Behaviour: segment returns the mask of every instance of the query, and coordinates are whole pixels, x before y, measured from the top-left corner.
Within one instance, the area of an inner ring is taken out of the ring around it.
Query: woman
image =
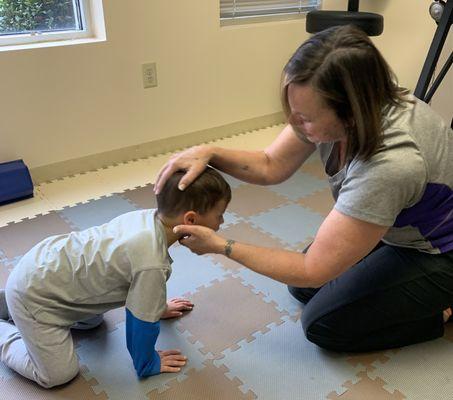
[[[263,248],[225,239],[208,229],[195,226],[181,226],[174,228],[181,237],[180,242],[198,254],[222,253],[254,271],[287,284],[292,295],[306,305],[301,319],[307,338],[321,347],[341,351],[370,351],[413,344],[442,336],[453,300],[453,133],[429,107],[398,86],[389,66],[367,36],[354,27],[333,27],[315,35],[302,44],[285,66],[282,85],[282,102],[289,123],[274,142],[263,151],[240,151],[200,145],[176,155],[160,170],[155,189],[157,193],[169,175],[178,169],[188,170],[180,182],[181,191],[209,164],[243,181],[264,185],[277,184],[290,177],[315,150],[319,150],[336,203],[320,227],[312,244],[304,254],[285,250]]]

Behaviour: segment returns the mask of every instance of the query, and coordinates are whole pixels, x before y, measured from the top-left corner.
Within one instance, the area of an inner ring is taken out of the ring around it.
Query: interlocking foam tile
[[[242,265],[230,259],[223,255],[217,254],[211,254],[213,255],[209,255],[205,256],[210,259],[215,263],[219,264],[225,269],[231,272],[235,272],[239,270],[244,268]]]
[[[241,216],[246,217],[257,214],[282,205],[288,202],[286,198],[277,194],[276,193],[261,186],[251,185],[242,185],[232,190],[232,200],[228,207],[229,210],[232,211]]]
[[[33,382],[16,374],[8,379],[0,377],[0,391],[2,400],[32,399],[35,400],[86,400],[107,400],[107,395],[103,392],[96,394],[91,386],[98,384],[94,378],[88,381],[80,374],[68,384],[60,386],[56,388],[48,389],[44,389]]]
[[[302,198],[298,200],[298,203],[302,205],[302,206],[320,214],[323,216],[327,216],[333,208],[335,203],[332,196],[330,189],[323,189],[322,191],[316,192]]]
[[[104,321],[103,328],[106,332],[110,332],[116,329],[117,329],[117,327],[120,323],[125,321],[125,316],[126,316],[124,307],[122,307],[115,309],[111,310],[104,314]]]
[[[154,173],[150,169],[150,165],[148,161],[144,159],[141,159],[119,164],[102,169],[96,171],[98,178],[102,180],[105,193],[119,193],[124,191],[124,190],[146,185],[150,183]]]
[[[0,261],[0,289],[3,289],[6,285],[7,280],[11,270],[8,266],[5,261],[1,260]]]
[[[22,257],[23,256],[18,256],[11,259],[6,259],[6,265],[10,271],[16,266]]]
[[[451,371],[453,371],[453,343],[442,338],[431,341],[411,346],[403,347],[398,353],[390,355],[390,359],[383,364],[375,363],[376,369],[367,374],[372,378],[377,377],[382,379],[387,383],[386,388],[389,391],[398,390],[409,399],[414,400],[436,399],[437,400],[451,400],[453,397],[453,381],[451,378]]]
[[[198,350],[197,346],[190,343],[175,328],[175,321],[161,321],[161,331],[156,345],[156,349],[180,349],[182,353],[188,357],[188,362],[181,372],[176,374],[171,373],[157,375],[146,379],[138,379],[133,366],[131,358],[126,348],[125,329],[125,323],[120,323],[117,330],[101,336],[93,340],[87,340],[79,343],[77,351],[81,361],[88,369],[83,374],[86,379],[96,378],[98,385],[92,387],[97,394],[104,391],[110,400],[119,400],[130,399],[139,400],[149,398],[145,395],[155,389],[160,392],[167,389],[167,384],[175,379],[183,380],[187,371],[194,369],[198,370],[204,367],[203,363],[206,359]]]
[[[293,246],[304,241],[309,237],[314,237],[319,227],[323,220],[322,216],[307,209],[297,204],[289,204],[249,218],[249,220],[255,225],[266,232]]]
[[[260,246],[271,247],[281,247],[284,245],[277,238],[273,238],[269,235],[253,227],[250,223],[242,221],[235,225],[231,226],[224,229],[221,227],[219,234],[224,237],[251,244]]]
[[[22,255],[34,245],[49,236],[59,234],[70,232],[72,229],[68,223],[55,212],[52,212],[46,215],[41,215],[29,220],[26,219],[19,223],[10,224],[4,227],[0,228],[0,248],[8,258],[13,258]]]
[[[337,354],[324,351],[306,340],[299,321],[295,321],[287,317],[281,325],[271,327],[269,331],[263,334],[259,333],[254,334],[255,340],[249,342],[245,341],[238,343],[241,348],[237,351],[225,350],[223,359],[214,361],[216,365],[223,363],[229,370],[228,377],[238,377],[244,384],[240,389],[245,392],[249,390],[253,391],[259,399],[273,399],[298,400],[303,399],[318,400],[325,399],[327,394],[334,390],[342,391],[341,385],[344,381],[353,377],[359,370],[345,362],[345,357]]]
[[[210,353],[217,357],[227,348],[238,349],[237,343],[242,340],[253,340],[252,333],[259,331],[266,331],[269,324],[282,322],[282,317],[288,313],[279,311],[274,303],[267,303],[262,300],[262,295],[253,293],[249,288],[244,286],[239,279],[231,277],[220,282],[215,282],[210,286],[193,294],[190,298],[196,305],[191,313],[181,320],[178,326],[181,332],[188,331],[192,342],[199,342],[205,347],[200,350],[205,354]]]
[[[148,171],[148,175],[150,178],[149,182],[154,184],[157,177],[158,173],[165,164],[174,153],[164,153],[166,154],[162,154],[148,157],[144,160],[147,165]],[[129,187],[133,189],[133,186]]]
[[[149,393],[149,399],[154,400],[173,400],[177,399],[192,400],[245,400],[256,399],[256,395],[250,391],[244,394],[237,388],[242,382],[237,379],[230,380],[224,375],[229,370],[224,366],[216,367],[208,360],[206,367],[200,371],[192,370],[187,373],[188,378],[182,382],[174,381],[169,384],[171,388],[159,394],[157,389]]]
[[[298,200],[302,197],[306,196],[329,187],[328,181],[316,178],[309,174],[304,173],[298,170],[295,174],[286,181],[277,185],[273,185],[268,187],[270,189],[281,195],[285,196],[290,199],[294,201]]]
[[[324,167],[322,163],[319,159],[314,158],[311,163],[304,163],[300,169],[300,171],[311,175],[321,180],[327,180],[327,175],[325,171]]]
[[[91,201],[85,204],[82,204],[60,210],[59,214],[71,224],[75,230],[82,230],[94,226],[101,225],[120,215],[131,211],[135,211],[136,207],[126,200],[116,195],[110,196]]]
[[[362,353],[352,354],[347,358],[347,362],[354,366],[360,365],[364,366],[367,371],[371,371],[375,369],[374,363],[378,362],[383,363],[387,362],[390,358],[386,355],[387,351],[378,351],[374,352]]]
[[[87,330],[80,330],[74,329],[71,331],[74,342],[76,348],[79,348],[81,344],[85,341],[97,340],[100,337],[117,329],[120,324],[125,321],[125,311],[124,306],[107,312],[103,316],[104,321],[101,325],[93,329]]]
[[[237,149],[260,150],[266,147],[271,144],[285,126],[284,124],[277,125],[261,129],[250,131],[243,134],[239,134],[234,136],[213,141],[212,143],[219,147]]]
[[[73,206],[79,203],[85,203],[91,200],[99,198],[112,192],[106,191],[105,186],[107,183],[99,177],[99,173],[96,171],[95,171],[84,174],[78,174],[71,177],[67,177],[60,180],[56,180],[40,184],[38,187],[44,198],[52,205],[53,209],[58,210],[69,206]]]
[[[187,292],[194,292],[201,286],[205,287],[210,285],[214,281],[226,279],[227,273],[221,266],[212,263],[210,259],[198,256],[190,252],[186,247],[176,244],[170,247],[169,252],[173,260],[172,269],[172,274],[167,283],[167,298],[180,297]]]
[[[38,188],[34,188],[34,197],[29,199],[20,200],[20,201],[0,206],[0,227],[12,222],[19,222],[26,218],[31,218],[37,215],[49,213],[53,208],[51,204],[44,198]]]
[[[229,226],[234,225],[242,221],[242,218],[231,212],[227,211],[224,214],[224,222],[221,226],[222,228],[226,228]]]
[[[229,175],[222,173],[221,174],[228,183],[232,189],[238,188],[240,186],[244,185],[244,182],[241,181]]]
[[[142,209],[157,208],[157,202],[156,197],[154,193],[154,185],[150,184],[143,187],[134,188],[134,189],[127,190],[120,194],[120,196],[126,199],[136,206],[137,208]]]
[[[256,273],[248,269],[244,268],[234,275],[240,277],[245,285],[250,285],[250,288],[256,293],[261,293],[264,295],[263,300],[267,302],[272,301],[276,303],[279,310],[288,312],[292,316],[294,317],[299,315],[301,311],[301,303],[294,299],[289,293],[286,285]]]
[[[356,375],[361,378],[357,384],[350,381],[348,381],[342,385],[348,389],[348,390],[340,396],[335,393],[331,393],[326,397],[331,400],[357,400],[362,399],[385,400],[401,400],[406,398],[402,393],[396,390],[392,394],[383,388],[385,383],[381,378],[371,379],[369,378],[366,372],[361,372]]]

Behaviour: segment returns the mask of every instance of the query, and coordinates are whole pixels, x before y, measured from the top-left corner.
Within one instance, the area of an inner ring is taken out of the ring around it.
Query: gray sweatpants
[[[9,312],[15,324],[0,320],[0,361],[23,376],[36,382],[43,387],[48,388],[68,382],[76,376],[79,370],[78,360],[74,348],[72,336],[70,331],[71,327],[64,327],[46,324],[39,322],[29,313],[20,296],[14,287],[14,281],[8,281],[6,289],[6,296]],[[92,319],[83,322],[81,328],[85,329],[99,325],[102,320],[102,316],[97,316]]]

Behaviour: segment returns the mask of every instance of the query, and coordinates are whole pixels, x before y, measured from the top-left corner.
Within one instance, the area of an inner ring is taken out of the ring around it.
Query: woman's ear
[[[183,217],[183,221],[184,225],[194,225],[196,222],[197,213],[194,211],[189,211],[185,213]]]

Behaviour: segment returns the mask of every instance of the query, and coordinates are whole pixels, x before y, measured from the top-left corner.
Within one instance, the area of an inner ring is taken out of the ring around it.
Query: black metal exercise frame
[[[358,12],[359,8],[359,0],[348,0],[348,11],[357,12]]]
[[[436,30],[423,67],[417,84],[414,93],[415,96],[428,103],[431,99],[439,85],[451,66],[453,61],[453,53],[451,53],[443,67],[428,91],[428,87],[431,80],[444,44],[449,32],[449,30],[453,22],[453,0],[447,0],[440,20]]]

